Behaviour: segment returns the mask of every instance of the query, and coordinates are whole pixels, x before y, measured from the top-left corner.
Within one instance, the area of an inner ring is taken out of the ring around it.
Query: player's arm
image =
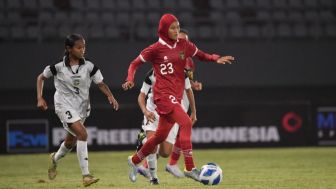
[[[194,56],[198,58],[199,60],[204,61],[208,61],[215,62],[219,64],[224,64],[228,63],[230,64],[235,60],[233,56],[222,56],[215,54],[209,54],[204,52],[196,47],[192,42],[189,41],[187,42],[188,46],[188,50],[191,50],[188,52],[192,52],[192,56]]]
[[[97,84],[101,92],[105,94],[108,99],[109,103],[114,106],[112,107],[116,110],[120,109],[119,108],[119,105],[117,101],[114,97],[108,86],[103,82],[101,82]]]
[[[141,110],[146,118],[149,122],[154,122],[155,120],[155,114],[147,109],[146,106],[146,94],[142,92],[140,92],[138,98],[138,103]]]
[[[44,77],[43,73],[42,73],[38,75],[37,80],[37,107],[41,109],[42,110],[47,110],[48,107],[46,102],[43,97],[43,92],[44,80],[48,79],[45,77]]]
[[[140,65],[142,65],[144,63],[141,59],[139,55],[137,58],[132,61],[128,69],[128,73],[126,81],[122,84],[122,88],[125,90],[126,90],[130,89],[134,87],[134,79],[136,71]]]
[[[232,64],[232,60],[233,61],[235,60],[233,56],[222,56],[215,54],[209,54],[204,52],[200,50],[197,50],[197,53],[195,55],[199,60],[204,61],[210,61],[215,62],[219,64],[225,64],[227,63]]]

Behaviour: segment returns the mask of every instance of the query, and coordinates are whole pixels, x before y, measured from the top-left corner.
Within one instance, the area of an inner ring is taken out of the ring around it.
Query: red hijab
[[[159,23],[158,32],[159,37],[165,41],[168,44],[172,46],[173,46],[176,41],[176,40],[171,39],[168,34],[168,31],[171,24],[176,21],[178,22],[177,18],[172,14],[164,14],[161,18]]]

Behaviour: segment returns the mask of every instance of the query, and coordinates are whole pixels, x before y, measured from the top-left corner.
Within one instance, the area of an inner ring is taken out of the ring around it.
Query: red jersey
[[[153,44],[146,48],[140,53],[139,57],[132,62],[129,68],[127,80],[129,81],[133,81],[135,72],[138,66],[144,62],[148,62],[152,63],[156,80],[153,91],[154,98],[154,102],[157,106],[158,113],[163,114],[169,113],[172,109],[175,104],[180,103],[183,95],[185,81],[185,75],[184,70],[186,63],[187,58],[195,56],[199,59],[205,61],[215,61],[220,57],[217,55],[212,55],[205,53],[200,50],[191,42],[183,39],[179,39],[172,47],[160,38],[159,41]]]

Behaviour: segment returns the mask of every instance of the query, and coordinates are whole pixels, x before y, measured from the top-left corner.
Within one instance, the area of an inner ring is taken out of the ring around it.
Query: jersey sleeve
[[[93,82],[96,84],[101,83],[103,81],[103,77],[101,72],[97,66],[91,63],[92,67],[92,70],[90,72],[90,77],[91,77]]]
[[[101,83],[103,81],[103,77],[101,71],[98,69],[95,74],[91,76],[94,83],[97,84]]]
[[[151,85],[150,85],[145,82],[143,82],[143,84],[140,90],[140,92],[144,93],[146,96],[148,94],[151,88]]]
[[[154,44],[149,46],[143,50],[142,51],[139,56],[142,62],[152,62],[154,54],[154,50],[155,48]]]
[[[53,76],[54,75],[52,71],[51,70],[51,66],[49,65],[47,66],[46,66],[43,72],[43,76],[46,78],[49,78]]]
[[[191,87],[190,79],[187,77],[185,79],[185,89],[190,89]]]
[[[196,55],[198,51],[198,49],[195,44],[189,41],[186,41],[186,51],[187,57],[192,57]]]

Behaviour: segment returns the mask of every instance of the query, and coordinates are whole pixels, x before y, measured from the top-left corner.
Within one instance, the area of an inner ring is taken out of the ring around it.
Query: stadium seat
[[[132,2],[133,10],[145,10],[146,9],[146,5],[145,0],[133,0]]]
[[[259,9],[261,8],[262,9],[269,9],[271,6],[271,1],[269,0],[256,0],[256,4]]]
[[[134,12],[133,12],[131,16],[131,20],[134,25],[140,24],[144,24],[146,23],[146,19],[145,12],[143,11],[136,11]]]
[[[182,27],[185,25],[193,25],[193,24],[195,20],[193,17],[192,12],[188,11],[182,11],[184,12],[180,12],[178,15],[179,20],[181,23]]]
[[[336,25],[334,24],[327,24],[325,27],[325,32],[328,37],[336,37]]]
[[[304,8],[303,5],[303,4],[302,0],[288,0],[288,3],[289,7],[296,8]]]
[[[79,11],[73,11],[68,14],[70,14],[68,19],[69,21],[70,22],[74,24],[78,24],[83,22],[83,16],[81,12]]]
[[[183,11],[187,10],[189,11],[193,9],[193,4],[191,0],[178,0],[177,2],[179,9]]]
[[[116,2],[116,6],[119,11],[122,10],[127,11],[131,9],[131,5],[129,1],[130,0],[117,0]]]
[[[54,8],[53,5],[53,0],[40,0],[39,3],[40,8],[43,9],[50,10],[48,9],[53,9]]]
[[[276,33],[278,37],[291,37],[292,35],[292,31],[291,26],[287,23],[280,23],[277,27],[277,31]]]
[[[8,27],[4,26],[0,26],[0,40],[8,40],[9,36],[9,34]]]
[[[40,34],[40,30],[38,26],[30,25],[32,26],[28,26],[26,30],[26,34],[28,35],[26,35],[28,39],[38,39],[40,35],[38,34]]]
[[[102,13],[101,16],[101,22],[105,24],[114,23],[115,23],[115,18],[114,14],[110,11],[106,11]]]
[[[129,26],[130,24],[130,20],[128,12],[118,12],[116,15],[116,16],[115,20],[117,25],[120,26]]]
[[[119,39],[120,35],[120,31],[119,30],[116,26],[112,25],[107,25],[109,26],[105,27],[104,32],[104,36],[108,39]]]
[[[91,24],[100,22],[100,19],[98,13],[94,11],[89,11],[91,12],[87,12],[85,15],[85,19],[86,23]]]
[[[25,37],[25,30],[23,26],[15,25],[17,26],[12,26],[10,31],[11,37],[14,40],[21,40],[25,39],[26,35]]]
[[[26,0],[22,1],[23,3],[23,8],[32,10],[36,10],[38,9],[38,5],[37,0]]]
[[[260,30],[258,26],[256,25],[247,25],[245,28],[245,34],[247,38],[253,38],[255,39],[260,38]]]
[[[216,10],[223,10],[224,8],[224,1],[220,0],[210,0],[209,4],[211,9]]]
[[[164,9],[167,10],[171,11],[172,10],[176,9],[177,5],[176,1],[174,0],[162,0],[163,6]]]
[[[101,7],[100,0],[86,0],[86,2],[87,10],[92,11],[96,11],[100,10]]]
[[[151,25],[157,25],[159,22],[161,15],[157,12],[149,12],[147,15],[147,23]]]
[[[88,32],[88,38],[91,39],[103,39],[104,35],[104,30],[102,25],[98,23],[96,24],[94,24],[89,27]]]
[[[243,28],[241,25],[232,25],[232,27],[231,25],[229,29],[230,31],[230,37],[235,38],[240,38],[244,37],[244,33]]]
[[[206,40],[214,39],[213,28],[211,26],[203,25],[204,26],[199,26],[198,29],[198,38]]]
[[[86,9],[86,5],[84,1],[85,0],[71,0],[73,1],[69,1],[71,2],[71,6],[73,9],[82,11]]]
[[[307,37],[308,35],[308,31],[306,25],[303,23],[298,23],[294,25],[293,28],[293,32],[294,36],[300,38]]]
[[[18,9],[22,7],[20,0],[8,0],[7,3],[7,8],[10,9]]]
[[[156,10],[157,11],[161,9],[161,6],[160,2],[162,1],[154,0],[147,0],[147,7],[150,9]]]
[[[111,0],[101,0],[101,5],[102,9],[106,9],[106,11],[110,11],[114,9],[118,9],[115,7],[117,7],[115,3],[115,1]]]

